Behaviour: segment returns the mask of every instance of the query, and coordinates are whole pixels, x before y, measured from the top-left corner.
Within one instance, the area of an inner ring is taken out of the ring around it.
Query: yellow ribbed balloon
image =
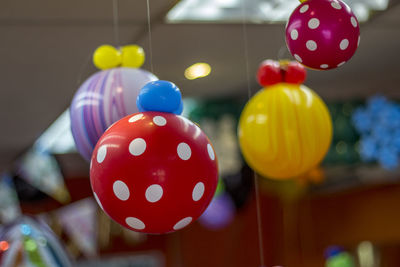
[[[320,163],[329,149],[332,137],[332,124],[330,115],[326,106],[319,96],[306,86],[286,83],[280,83],[260,90],[246,105],[239,120],[238,132],[240,147],[246,161],[255,171],[266,177],[278,179],[292,178],[307,172]]]

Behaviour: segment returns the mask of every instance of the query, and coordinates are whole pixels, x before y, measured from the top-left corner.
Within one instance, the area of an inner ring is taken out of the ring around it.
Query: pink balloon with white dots
[[[286,41],[289,51],[297,61],[312,69],[325,70],[339,67],[346,63],[354,54],[359,45],[360,39],[360,32],[358,20],[348,5],[339,0],[308,0],[299,5],[292,13],[286,27]]]

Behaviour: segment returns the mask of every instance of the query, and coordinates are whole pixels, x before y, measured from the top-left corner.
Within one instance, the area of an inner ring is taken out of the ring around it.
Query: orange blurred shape
[[[0,249],[1,251],[5,251],[8,250],[9,246],[9,243],[6,241],[0,241]]]

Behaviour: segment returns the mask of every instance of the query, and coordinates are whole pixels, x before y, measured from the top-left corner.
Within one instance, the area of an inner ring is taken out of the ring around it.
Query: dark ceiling
[[[111,0],[73,0],[65,1],[43,0],[32,1],[26,0],[2,0],[0,4],[0,66],[2,86],[0,92],[0,119],[1,123],[0,154],[0,170],[7,168],[19,153],[30,146],[34,141],[69,105],[73,95],[82,80],[95,71],[90,62],[90,58],[94,49],[101,44],[114,42]],[[184,95],[205,98],[231,96],[247,97],[243,26],[239,24],[165,24],[163,17],[176,1],[170,0],[150,0],[150,7],[152,22],[152,43],[154,72],[159,78],[173,81],[180,87]],[[361,41],[359,49],[351,61],[339,69],[325,72],[310,71],[306,84],[328,100],[362,98],[378,92],[394,97],[400,97],[400,5],[392,2],[390,9],[382,14],[377,14],[372,21],[361,25]],[[254,75],[260,61],[267,58],[287,57],[284,36],[284,24],[264,24],[262,25],[247,25],[248,59],[250,68],[252,91],[258,90]],[[119,32],[121,44],[138,43],[149,52],[146,0],[119,0]],[[208,62],[212,67],[211,75],[202,79],[191,81],[185,80],[183,72],[186,67],[198,61]],[[149,69],[148,59],[143,68]]]

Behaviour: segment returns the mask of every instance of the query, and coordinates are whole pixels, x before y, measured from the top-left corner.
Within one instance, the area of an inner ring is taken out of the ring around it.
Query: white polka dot
[[[304,13],[309,9],[309,5],[305,4],[307,5],[302,6],[299,11],[301,12],[299,13]]]
[[[297,40],[298,38],[298,31],[295,29],[291,31],[290,35],[292,40]]]
[[[198,182],[195,186],[192,193],[192,199],[195,201],[197,201],[201,199],[204,193],[205,189],[204,183],[200,182]]]
[[[334,0],[331,4],[332,7],[339,10],[342,8],[340,4],[337,2],[335,1]]]
[[[156,125],[161,126],[167,125],[166,124],[167,122],[165,118],[161,116],[155,116],[153,119],[153,121]]]
[[[347,49],[349,45],[349,43],[348,39],[343,39],[340,43],[340,49],[343,50]]]
[[[153,203],[159,201],[163,195],[163,190],[161,186],[156,184],[150,185],[147,189],[145,194],[146,198],[148,201]]]
[[[347,62],[344,61],[340,63],[336,66],[339,67],[345,64]]]
[[[104,210],[104,209],[96,193],[94,191],[94,197],[96,201],[102,210]]]
[[[295,59],[301,63],[302,61],[301,57],[299,55],[295,54],[294,55]]]
[[[128,199],[130,195],[130,192],[128,187],[123,181],[119,180],[118,180],[113,183],[113,188],[114,194],[115,194],[117,198],[124,201]]]
[[[173,228],[174,230],[178,230],[183,228],[187,226],[187,225],[191,223],[192,219],[192,217],[187,217],[183,219],[176,223]]]
[[[143,154],[146,149],[146,143],[144,139],[140,138],[135,138],[129,145],[129,151],[132,155],[137,156]]]
[[[100,146],[100,147],[97,152],[97,161],[98,163],[102,163],[104,160],[106,156],[107,152],[107,145],[104,145]]]
[[[358,37],[357,48],[359,46],[360,42],[360,36]]]
[[[178,156],[183,160],[188,160],[191,156],[191,150],[188,144],[182,142],[178,145],[177,150]]]
[[[215,160],[215,154],[213,149],[211,145],[209,144],[207,144],[207,149],[209,156],[211,160]]]
[[[311,29],[315,29],[319,27],[320,23],[320,22],[317,18],[314,18],[310,19],[308,23],[308,27]]]
[[[327,64],[323,64],[319,66],[324,69],[325,69],[329,67],[329,65]]]
[[[131,117],[128,121],[131,123],[136,121],[142,118],[143,116],[143,114],[139,113],[141,114],[137,114]]]
[[[308,50],[313,51],[315,51],[317,48],[317,43],[315,41],[311,40],[310,40],[306,42],[306,46]]]
[[[355,17],[351,17],[351,23],[356,29],[357,25],[357,21]]]
[[[139,230],[143,230],[145,228],[145,224],[139,219],[134,217],[127,217],[125,221],[126,223],[127,224],[134,229]]]

